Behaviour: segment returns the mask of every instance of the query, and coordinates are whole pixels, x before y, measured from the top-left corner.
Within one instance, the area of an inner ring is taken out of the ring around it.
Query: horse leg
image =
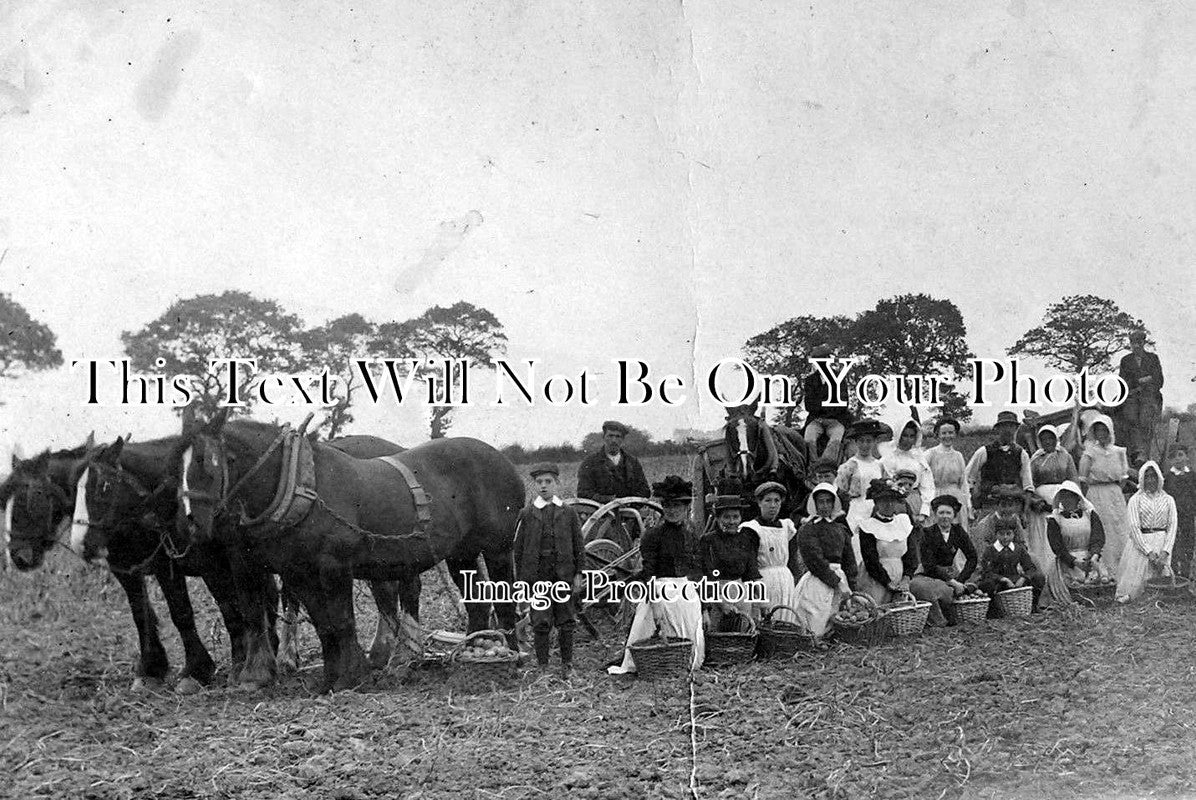
[[[199,691],[201,686],[209,683],[215,671],[215,665],[196,628],[193,609],[187,588],[186,577],[170,563],[155,571],[155,576],[163,592],[172,621],[181,638],[184,647],[185,661],[176,690],[179,694],[193,694]]]
[[[143,576],[114,570],[113,573],[126,595],[138,634],[140,654],[135,672],[136,676],[132,688],[136,691],[160,686],[169,668],[167,655],[159,637],[157,618],[149,601]]]
[[[233,542],[226,550],[241,617],[244,622],[245,663],[239,677],[241,688],[256,690],[272,684],[276,675],[276,662],[269,632],[267,581],[272,582],[273,578],[255,565],[251,564],[242,550]]]
[[[280,618],[280,633],[278,637],[277,656],[277,664],[279,672],[283,674],[294,674],[299,668],[298,638],[298,616],[300,608],[299,600],[288,583],[284,580],[280,593],[283,612]]]
[[[285,579],[293,588],[306,608],[320,639],[324,661],[324,673],[321,692],[353,688],[361,683],[368,674],[370,665],[356,639],[354,623],[352,581],[351,572],[338,568],[325,568],[320,570],[319,583],[313,583],[299,575],[288,574]]]
[[[399,628],[398,607],[401,596],[405,611],[409,614],[413,613],[408,606],[410,590],[408,582],[372,581],[369,585],[379,613],[374,637],[368,652],[369,661],[375,669],[383,669],[388,665]],[[417,614],[419,584],[416,575],[415,601]]]
[[[485,603],[465,603],[468,620],[467,631],[471,633],[481,630],[489,629],[491,604]],[[465,597],[465,579],[462,573],[466,571],[477,571],[477,562],[476,557],[470,558],[447,558],[446,563],[460,594]],[[490,580],[496,580],[492,574]]]
[[[236,683],[240,672],[244,665],[246,654],[245,624],[239,608],[235,589],[231,581],[231,575],[227,568],[204,573],[203,579],[221,614],[229,640],[230,652],[230,662],[228,680],[230,684]]]
[[[513,560],[509,549],[489,550],[482,555],[491,581],[510,584],[514,581]],[[500,602],[494,604],[494,609],[498,622],[499,628],[507,632],[508,642],[513,649],[518,649],[518,640],[515,632],[518,616],[515,603],[511,602]]]

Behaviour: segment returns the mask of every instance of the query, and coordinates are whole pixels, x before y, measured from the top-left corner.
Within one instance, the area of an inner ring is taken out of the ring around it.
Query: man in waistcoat
[[[1001,411],[993,428],[997,440],[976,450],[967,467],[967,478],[972,489],[974,513],[994,503],[991,498],[994,487],[1002,485],[1015,485],[1027,492],[1033,492],[1029,453],[1014,441],[1020,424],[1015,412]]]

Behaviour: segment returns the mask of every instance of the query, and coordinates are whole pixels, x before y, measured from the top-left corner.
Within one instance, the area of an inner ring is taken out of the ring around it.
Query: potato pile
[[[514,651],[509,648],[505,640],[499,637],[479,637],[470,641],[468,645],[460,652],[459,657],[463,660],[490,660],[513,655]]]
[[[861,595],[854,594],[844,600],[839,610],[831,617],[834,623],[851,627],[858,627],[876,618],[880,613],[874,604]]]
[[[956,599],[967,600],[988,598],[988,595],[977,587],[973,585],[967,585],[965,591]]]
[[[1085,575],[1078,585],[1087,586],[1103,586],[1116,583],[1116,579],[1112,577],[1091,572]]]

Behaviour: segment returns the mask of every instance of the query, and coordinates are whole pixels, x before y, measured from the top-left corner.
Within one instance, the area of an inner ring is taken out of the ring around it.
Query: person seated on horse
[[[922,528],[920,539],[921,568],[911,582],[911,593],[919,599],[932,602],[927,622],[932,626],[955,625],[957,621],[953,599],[967,591],[967,584],[977,565],[977,553],[967,533],[957,521],[963,504],[952,495],[941,495],[932,500],[931,505],[934,512],[934,524]],[[955,566],[957,555],[962,552],[966,560],[962,569],[957,570]]]
[[[662,585],[671,585],[674,589],[672,598],[641,602],[636,608],[625,650],[618,660],[607,668],[610,674],[628,674],[637,670],[629,648],[633,643],[656,635],[658,628],[661,635],[690,639],[694,643],[691,668],[699,669],[704,660],[704,640],[701,603],[697,595],[685,596],[685,585],[702,577],[702,566],[699,548],[699,537],[688,517],[694,486],[677,475],[669,475],[663,481],[653,484],[653,493],[663,508],[663,521],[643,533],[640,546],[643,568],[633,579]]]
[[[845,432],[853,421],[846,397],[840,398],[845,405],[836,407],[827,405],[830,399],[831,388],[815,365],[811,365],[811,370],[803,380],[803,404],[807,413],[807,419],[803,434],[811,455],[815,458],[824,457],[837,461]],[[833,358],[833,348],[823,342],[811,349],[810,359]],[[826,440],[825,448],[819,453],[818,442],[825,434]]]
[[[539,667],[542,671],[548,667],[551,643],[551,630],[556,627],[563,675],[567,677],[572,671],[573,637],[576,620],[573,598],[580,590],[585,557],[580,518],[572,508],[564,504],[559,495],[559,468],[554,464],[541,462],[528,471],[538,487],[538,495],[519,513],[513,545],[513,559],[518,580],[531,586],[540,581],[552,583],[565,580],[572,585],[571,596],[561,603],[552,598],[548,609],[531,609],[535,653]]]
[[[713,506],[716,528],[705,534],[699,542],[704,576],[709,580],[723,583],[757,581],[762,579],[758,564],[759,536],[750,528],[741,528],[743,512],[749,505],[738,495],[717,495]],[[728,602],[711,604],[707,609],[711,631],[723,631],[724,621],[734,623],[734,611],[753,617],[756,609],[753,604],[746,601],[739,603]]]
[[[1013,518],[1005,518],[996,523],[996,540],[987,546],[981,558],[981,568],[982,576],[978,586],[987,594],[994,595],[1000,591],[1022,587],[1028,584],[1033,587],[1033,597],[1032,612],[1037,613],[1039,599],[1045,585],[1045,577],[1035,564],[1024,542],[1017,541],[1019,527]],[[996,616],[997,610],[993,603],[989,610],[989,616]]]

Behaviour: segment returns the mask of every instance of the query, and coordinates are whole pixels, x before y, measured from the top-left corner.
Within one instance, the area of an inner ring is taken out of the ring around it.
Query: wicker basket
[[[465,693],[481,693],[506,686],[518,676],[519,653],[514,651],[483,658],[465,656],[464,651],[475,638],[496,638],[505,642],[505,632],[497,630],[481,630],[468,635],[453,650],[449,658],[451,670],[449,681],[454,690]]]
[[[862,623],[846,623],[836,620],[832,616],[832,623],[836,638],[845,643],[857,646],[866,647],[880,644],[886,640],[890,633],[890,627],[884,610],[877,607],[874,601],[866,595],[857,593],[851,597],[862,598],[869,606],[877,611],[877,615]],[[841,604],[841,608],[849,602],[846,597]]]
[[[882,606],[889,623],[890,629],[894,636],[903,636],[920,634],[925,626],[931,605],[928,601],[919,601],[907,592],[902,600]]]
[[[661,637],[657,635],[633,643],[629,647],[639,677],[651,679],[676,677],[688,674],[692,665],[693,653],[693,641],[678,637]]]
[[[1032,610],[1033,590],[1031,586],[1025,586],[997,592],[995,596],[995,605],[998,615],[1002,617],[1016,617],[1029,616]]]
[[[968,598],[959,598],[954,601],[954,605],[959,623],[977,624],[986,620],[991,598],[983,596]]]
[[[758,627],[759,635],[757,646],[757,654],[761,659],[776,658],[790,658],[799,651],[815,651],[815,636],[804,626],[799,623],[771,619],[774,613],[781,610],[787,610],[796,614],[795,610],[787,606],[777,605],[764,614]]]
[[[758,632],[755,624],[749,616],[737,611],[733,613],[742,620],[746,621],[747,631],[725,632],[707,632],[705,638],[705,663],[711,665],[724,665],[744,663],[752,660],[755,654]]]
[[[1190,581],[1182,576],[1173,576],[1168,578],[1160,577],[1149,578],[1145,583],[1147,589],[1170,598],[1187,597]]]
[[[1068,582],[1067,587],[1070,593],[1094,606],[1101,605],[1110,605],[1114,598],[1116,586],[1115,582],[1100,584],[1088,584]]]

